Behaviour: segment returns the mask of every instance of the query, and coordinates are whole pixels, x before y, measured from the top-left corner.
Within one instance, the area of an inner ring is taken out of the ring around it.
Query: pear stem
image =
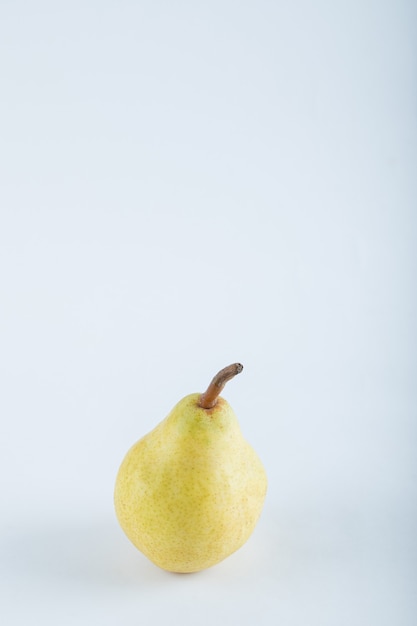
[[[201,408],[210,409],[216,405],[218,397],[227,382],[243,370],[243,365],[239,363],[234,363],[224,368],[215,375],[207,389],[200,397],[198,404]]]

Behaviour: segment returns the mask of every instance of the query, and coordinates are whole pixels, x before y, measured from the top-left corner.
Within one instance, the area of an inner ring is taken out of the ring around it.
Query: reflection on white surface
[[[269,505],[258,528],[246,546],[221,564],[198,574],[186,575],[171,574],[158,569],[126,541],[115,521],[82,523],[56,519],[54,524],[18,525],[5,529],[2,550],[3,587],[6,592],[2,605],[12,624],[22,623],[28,610],[48,624],[58,617],[63,624],[70,624],[77,614],[109,624],[113,623],[115,609],[123,616],[134,615],[139,609],[143,618],[162,620],[170,615],[191,625],[197,618],[205,625],[217,618],[233,615],[247,623],[261,610],[261,624],[273,618],[302,623],[307,618],[312,625],[327,623],[337,618],[340,624],[373,623],[388,624],[395,618],[401,623],[411,622],[414,607],[410,600],[416,579],[414,566],[410,558],[416,547],[412,518],[415,511],[401,512],[380,508],[374,503],[359,511],[335,501],[323,504],[320,510],[309,507],[283,511],[279,515]],[[23,604],[17,601],[16,592],[27,600]],[[252,596],[250,603],[244,599],[247,593]],[[68,613],[62,606],[68,603]]]

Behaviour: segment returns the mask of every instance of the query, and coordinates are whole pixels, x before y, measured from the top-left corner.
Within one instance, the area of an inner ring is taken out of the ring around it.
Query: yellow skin
[[[160,424],[131,448],[124,459],[118,473],[115,489],[115,508],[120,525],[133,544],[159,567],[174,572],[196,572],[216,564],[240,548],[250,536],[261,513],[267,486],[266,474],[258,456],[242,436],[236,416],[228,403],[220,397],[212,410],[198,407],[199,393],[184,397]]]

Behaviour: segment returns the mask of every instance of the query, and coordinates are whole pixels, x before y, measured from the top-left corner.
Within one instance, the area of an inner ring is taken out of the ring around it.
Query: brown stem
[[[205,392],[201,395],[198,403],[201,408],[210,409],[216,405],[218,397],[227,382],[242,371],[243,367],[240,363],[235,363],[220,370],[213,379]]]

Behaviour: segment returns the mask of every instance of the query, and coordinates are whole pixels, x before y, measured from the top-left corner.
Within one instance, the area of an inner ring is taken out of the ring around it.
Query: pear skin
[[[156,565],[168,571],[185,573],[199,571],[215,565],[240,548],[247,540],[253,531],[261,513],[267,489],[267,480],[263,465],[253,449],[243,437],[236,416],[228,403],[213,392],[207,397],[210,387],[205,394],[194,393],[183,398],[157,427],[137,442],[127,453],[117,475],[114,498],[117,517],[123,530],[132,543]],[[211,408],[203,408],[200,401],[205,399],[207,404],[214,403]]]

